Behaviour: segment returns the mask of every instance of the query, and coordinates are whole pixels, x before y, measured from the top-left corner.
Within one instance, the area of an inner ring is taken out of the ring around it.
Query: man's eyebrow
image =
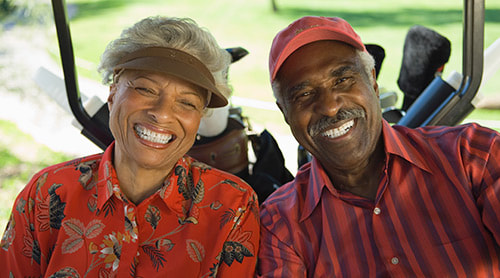
[[[287,90],[289,95],[292,96],[297,92],[300,91],[309,85],[309,82],[307,81],[305,81],[300,83],[296,85],[295,85]]]
[[[343,75],[347,73],[348,72],[356,72],[355,66],[353,65],[344,65],[331,71],[330,76],[333,77],[338,77]]]

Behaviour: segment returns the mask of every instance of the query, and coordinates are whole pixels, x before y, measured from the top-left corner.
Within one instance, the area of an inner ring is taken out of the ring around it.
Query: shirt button
[[[373,211],[375,215],[379,215],[381,212],[380,208],[376,207],[375,207]]]
[[[393,257],[391,260],[391,262],[393,265],[397,265],[399,263],[399,259],[397,257]]]

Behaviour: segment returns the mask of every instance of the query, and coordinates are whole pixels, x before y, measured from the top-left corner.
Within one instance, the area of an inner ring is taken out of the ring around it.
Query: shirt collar
[[[415,146],[417,145],[421,145],[421,143],[415,144],[411,142],[418,140],[423,140],[420,138],[416,138],[410,134],[411,129],[401,126],[396,125],[392,126],[386,121],[384,120],[382,121],[383,127],[382,131],[386,154],[387,156],[390,154],[395,155],[404,159],[422,169],[430,173],[431,173],[431,169],[422,154],[422,150],[417,149]]]
[[[319,161],[314,156],[310,163],[303,166],[296,176],[296,182],[299,190],[305,193],[304,208],[302,211],[300,219],[301,222],[308,218],[320,201],[322,192],[326,187],[333,196],[339,197],[340,193],[332,184],[326,172]],[[411,143],[413,137],[409,136],[407,128],[400,126],[391,127],[387,121],[382,120],[382,134],[385,146],[387,162],[390,154],[398,156],[426,171],[431,173],[429,165],[416,147]],[[310,177],[305,183],[300,181],[303,175]]]
[[[199,183],[201,174],[205,170],[198,167],[194,167],[193,159],[188,156],[184,156],[177,162],[172,171],[165,180],[163,186],[155,193],[142,202],[147,202],[152,198],[161,198],[168,207],[178,215],[180,221],[189,221],[189,213],[193,200],[195,194],[191,194],[194,187]],[[102,159],[99,165],[97,188],[97,207],[100,211],[103,207],[113,196],[122,201],[128,202],[120,188],[119,183],[113,163],[113,155],[115,145],[113,141],[103,154]],[[193,171],[197,169],[200,171]]]
[[[305,192],[304,208],[301,213],[300,222],[301,222],[308,218],[320,201],[322,192],[325,187],[329,190],[332,195],[337,196],[340,194],[334,187],[325,171],[320,163],[314,156],[311,161],[296,174],[296,180],[298,176],[300,181],[300,175],[305,175],[309,177],[304,183],[298,182],[299,190]]]

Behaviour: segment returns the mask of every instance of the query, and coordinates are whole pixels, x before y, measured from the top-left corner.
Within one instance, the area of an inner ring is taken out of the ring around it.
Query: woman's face
[[[110,113],[109,127],[115,139],[115,166],[126,166],[132,169],[151,169],[169,172],[175,164],[193,145],[207,99],[207,94],[205,90],[198,86],[168,74],[135,70],[125,70],[120,76],[117,82],[111,86],[108,102]]]

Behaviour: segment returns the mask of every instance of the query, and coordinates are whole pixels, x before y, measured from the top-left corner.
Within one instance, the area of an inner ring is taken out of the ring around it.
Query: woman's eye
[[[132,89],[142,94],[149,95],[156,95],[156,93],[153,89],[146,87],[138,86],[134,84],[130,81],[128,83],[127,81],[127,86]]]
[[[156,94],[154,90],[148,88],[142,87],[135,87],[134,89],[139,92],[145,94],[150,94],[154,95]]]
[[[199,110],[203,109],[200,107],[202,106],[201,104],[194,101],[183,99],[179,101],[184,107],[190,110]]]

